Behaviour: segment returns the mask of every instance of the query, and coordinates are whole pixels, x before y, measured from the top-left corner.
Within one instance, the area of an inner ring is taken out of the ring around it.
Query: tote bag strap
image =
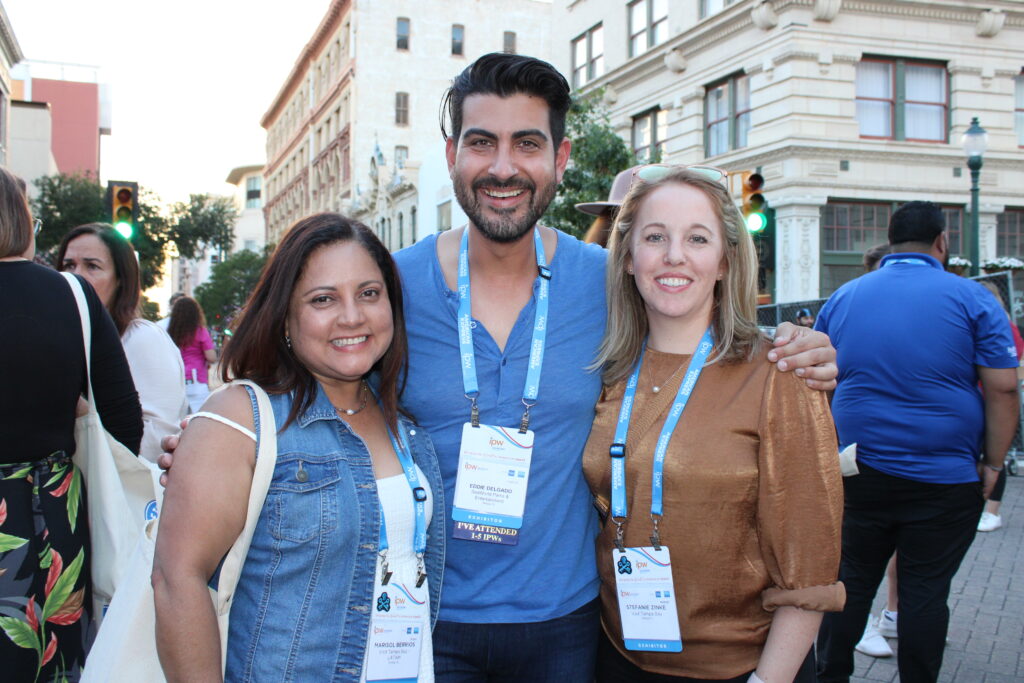
[[[251,387],[256,397],[259,420],[259,436],[257,456],[249,496],[246,520],[242,531],[224,559],[220,572],[217,589],[217,615],[226,615],[230,608],[232,597],[239,579],[252,537],[263,507],[276,464],[277,456],[277,433],[274,413],[267,393],[251,380],[236,380],[231,384]],[[226,634],[222,634],[222,646],[225,639]]]
[[[96,409],[92,384],[91,365],[91,319],[85,294],[81,284],[75,276],[68,272],[60,272],[67,281],[75,298],[81,322],[85,362],[88,384],[88,392],[87,401],[90,413],[95,413]]]

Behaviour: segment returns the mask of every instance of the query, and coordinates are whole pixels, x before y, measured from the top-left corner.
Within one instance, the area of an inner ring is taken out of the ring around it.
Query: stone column
[[[1015,254],[997,254],[997,216],[1005,210],[1005,206],[988,204],[981,202],[979,209],[979,222],[980,244],[979,253],[981,262],[1001,256],[1019,256]],[[968,211],[964,216],[969,226],[971,218]],[[961,250],[962,252],[967,245],[962,245]]]
[[[820,207],[827,203],[827,196],[789,196],[772,199],[771,206],[776,210],[776,269],[775,276],[776,302],[798,301],[818,298],[820,290],[819,280],[821,256],[820,223]]]

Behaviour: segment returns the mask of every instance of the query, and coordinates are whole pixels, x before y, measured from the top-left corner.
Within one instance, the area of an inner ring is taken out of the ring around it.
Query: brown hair
[[[5,168],[0,167],[0,258],[19,256],[25,253],[31,244],[32,236],[32,218],[24,188],[23,182]]]
[[[196,300],[184,295],[179,295],[172,308],[169,318],[167,330],[168,334],[178,347],[182,348],[192,343],[199,328],[206,326],[206,321],[202,309]]]
[[[720,183],[680,166],[656,181],[635,181],[622,203],[609,243],[606,284],[609,320],[593,367],[604,367],[603,382],[612,384],[628,376],[638,360],[649,329],[643,300],[633,278],[627,272],[626,265],[631,256],[630,231],[645,198],[659,187],[671,183],[695,187],[707,196],[722,227],[725,244],[724,256],[726,267],[724,278],[715,285],[712,327],[715,341],[711,362],[748,360],[760,346],[764,338],[756,323],[757,259],[753,241],[726,188]]]
[[[317,389],[316,378],[298,361],[285,342],[285,329],[292,293],[312,254],[320,248],[340,242],[352,241],[366,249],[381,270],[392,310],[393,336],[391,345],[370,371],[378,373],[380,378],[379,393],[382,411],[386,422],[393,432],[397,432],[398,404],[405,379],[404,369],[407,361],[407,339],[405,331],[401,284],[396,266],[388,251],[372,231],[363,224],[335,213],[321,213],[302,219],[289,229],[267,263],[256,286],[234,325],[234,334],[224,348],[222,359],[222,377],[226,381],[233,377],[250,379],[274,394],[295,392],[295,399],[282,430],[312,405]]]
[[[64,270],[64,259],[70,242],[83,235],[96,235],[104,244],[110,253],[117,284],[114,294],[107,308],[115,324],[119,335],[123,335],[131,321],[141,316],[140,303],[141,290],[139,265],[132,244],[113,229],[108,223],[90,223],[75,227],[64,236],[58,248],[56,264],[58,270]]]

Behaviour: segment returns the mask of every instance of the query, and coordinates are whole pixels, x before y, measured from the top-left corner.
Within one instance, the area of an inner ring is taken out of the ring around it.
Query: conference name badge
[[[393,582],[386,585],[376,587],[370,622],[370,634],[366,677],[367,681],[387,681],[391,683],[415,683],[419,674],[420,656],[423,640],[428,634],[429,612],[429,599],[426,583],[420,589],[410,584]]]
[[[524,433],[517,430],[483,424],[476,428],[467,422],[463,429],[458,470],[453,505],[454,537],[477,541],[514,545],[518,543],[518,530],[522,528],[535,433],[529,429]]]
[[[680,633],[669,551],[666,545],[657,550],[653,547],[627,547],[622,551],[613,548],[611,554],[624,642],[627,650],[661,652],[681,652],[683,648]]]

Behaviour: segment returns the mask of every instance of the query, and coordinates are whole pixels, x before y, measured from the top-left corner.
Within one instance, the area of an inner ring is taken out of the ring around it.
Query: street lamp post
[[[970,272],[972,276],[977,276],[980,271],[980,246],[979,183],[980,171],[983,164],[983,155],[987,147],[987,132],[979,124],[978,117],[973,117],[970,126],[962,137],[962,144],[967,157],[967,165],[971,173],[971,233],[969,243],[969,259],[971,263]]]

